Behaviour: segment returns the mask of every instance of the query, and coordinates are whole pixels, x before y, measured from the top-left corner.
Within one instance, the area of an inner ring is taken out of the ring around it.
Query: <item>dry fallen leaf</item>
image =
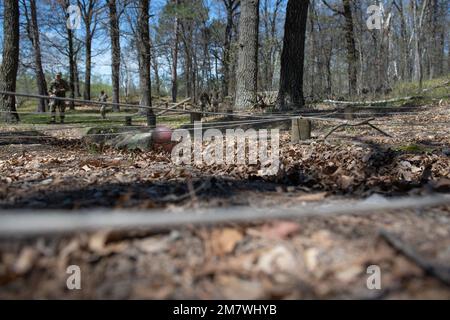
[[[236,246],[238,242],[242,240],[243,236],[241,232],[235,229],[229,228],[218,230],[213,230],[211,237],[211,246],[214,254],[219,255],[224,255],[232,252]]]
[[[320,201],[324,199],[326,197],[327,193],[328,192],[319,192],[321,193],[316,193],[300,195],[300,196],[296,198],[296,200],[301,201],[309,202],[310,201]]]
[[[297,269],[297,262],[292,252],[282,245],[277,245],[279,246],[274,247],[260,256],[257,263],[257,269],[266,273],[270,274],[278,272],[295,273]]]
[[[36,250],[30,247],[23,248],[18,258],[13,267],[13,271],[17,274],[21,275],[27,273],[33,266],[39,254]]]
[[[268,223],[264,225],[258,229],[249,229],[247,232],[248,234],[258,236],[264,237],[272,239],[284,239],[295,233],[297,233],[300,229],[300,224],[292,221],[273,221],[275,222]]]
[[[108,243],[109,236],[112,231],[106,231],[102,230],[95,233],[90,237],[88,244],[89,250],[101,256],[106,256],[115,253],[119,253],[124,251],[128,246],[125,241],[121,242]]]

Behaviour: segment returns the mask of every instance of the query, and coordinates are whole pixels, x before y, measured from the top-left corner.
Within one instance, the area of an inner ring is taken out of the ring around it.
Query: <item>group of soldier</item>
[[[71,90],[68,84],[62,77],[62,73],[57,73],[55,77],[50,84],[49,91],[51,99],[49,104],[51,115],[51,122],[52,124],[56,123],[56,112],[59,111],[60,123],[64,123],[66,105],[64,99],[66,96],[66,92]],[[202,113],[208,109],[218,113],[220,104],[224,101],[224,99],[219,91],[215,90],[210,93],[204,91],[200,96],[200,108]],[[107,103],[108,95],[102,90],[97,101]],[[106,119],[106,104],[101,104],[100,111],[102,119]]]
[[[66,105],[64,99],[62,99],[66,97],[66,92],[71,90],[66,80],[62,79],[62,75],[59,71],[51,82],[49,89],[50,101],[49,106],[51,114],[51,119],[50,123],[55,125],[56,121],[56,115],[58,109],[61,123],[63,125],[65,117],[65,111]],[[107,102],[108,97],[104,90],[102,90],[97,101],[102,102]],[[100,111],[101,117],[106,120],[106,104],[101,104]]]

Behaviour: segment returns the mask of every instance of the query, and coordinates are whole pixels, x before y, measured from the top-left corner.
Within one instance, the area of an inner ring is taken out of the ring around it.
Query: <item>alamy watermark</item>
[[[379,266],[377,265],[371,265],[367,267],[367,274],[371,275],[367,278],[366,285],[369,290],[381,290],[381,270]]]
[[[227,129],[225,135],[220,130],[211,128],[204,131],[201,122],[194,122],[193,138],[188,129],[180,129],[174,130],[172,137],[172,141],[176,141],[177,145],[172,150],[171,158],[173,162],[178,165],[182,164],[209,165],[217,164],[238,165],[255,165],[260,164],[259,175],[275,175],[279,169],[279,144],[280,140],[279,133],[279,129],[271,129],[269,134],[267,129],[261,129],[257,131],[254,129]]]
[[[67,17],[66,24],[67,28],[71,30],[76,30],[81,28],[81,11],[78,5],[69,5],[66,10]]]
[[[373,29],[381,30],[382,28],[382,18],[384,9],[382,4],[378,5],[370,5],[367,9],[367,14],[369,14],[370,15],[366,21],[366,24],[369,30],[375,30]]]
[[[81,270],[79,266],[77,265],[71,265],[67,267],[66,272],[66,273],[70,275],[67,279],[66,281],[66,285],[69,290],[81,290]]]

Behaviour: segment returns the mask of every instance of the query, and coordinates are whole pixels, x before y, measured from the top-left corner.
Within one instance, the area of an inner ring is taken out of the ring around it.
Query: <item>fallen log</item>
[[[371,101],[347,101],[329,100],[325,100],[322,102],[338,105],[355,106],[376,105],[390,103],[401,101],[414,100],[412,99],[420,98],[420,96],[410,96],[408,97],[394,98],[385,100]]]
[[[187,98],[175,104],[167,109],[156,114],[158,116],[160,116],[172,110],[173,110],[183,104],[191,100],[190,96],[189,98]]]

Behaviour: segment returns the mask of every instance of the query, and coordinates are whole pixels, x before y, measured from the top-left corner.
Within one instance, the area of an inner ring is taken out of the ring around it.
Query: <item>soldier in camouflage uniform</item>
[[[108,97],[104,90],[102,90],[99,96],[98,102],[107,102]],[[102,119],[106,119],[106,104],[102,104],[100,110],[101,115]]]
[[[57,97],[66,97],[66,91],[70,90],[69,86],[65,80],[62,77],[61,73],[57,73],[55,79],[51,82],[49,90],[50,96]],[[51,123],[56,123],[56,109],[58,108],[60,116],[60,123],[64,123],[65,102],[61,100],[56,99],[52,99],[50,104],[51,118]]]
[[[207,107],[207,105],[211,105],[210,98],[207,92],[203,92],[200,97],[201,108],[201,112],[203,113]]]
[[[211,94],[211,103],[213,107],[213,112],[218,112],[219,110],[219,102],[220,104],[219,97],[219,92],[217,91],[213,91]]]

